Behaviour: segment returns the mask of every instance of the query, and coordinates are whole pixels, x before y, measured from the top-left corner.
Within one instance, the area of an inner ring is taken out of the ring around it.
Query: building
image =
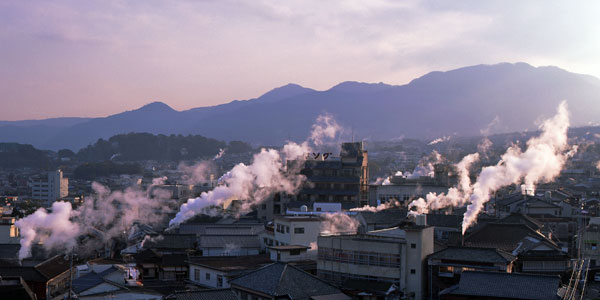
[[[29,186],[31,187],[32,199],[38,201],[45,206],[50,207],[52,203],[61,198],[68,196],[68,178],[64,178],[62,170],[56,170],[40,176],[34,176],[29,179]]]
[[[2,277],[0,280],[0,293],[4,299],[21,299],[23,300],[28,299],[33,300],[37,299],[35,295],[31,290],[25,281],[20,277]]]
[[[363,147],[363,142],[354,142],[350,143],[343,143],[341,147],[340,156],[336,157],[320,155],[316,157],[311,156],[305,161],[300,173],[307,177],[307,181],[297,195],[297,200],[309,202],[330,202],[345,203],[354,206],[363,206],[368,204],[369,192],[368,153]]]
[[[369,204],[373,206],[390,201],[398,201],[405,206],[411,201],[418,198],[424,198],[427,194],[432,192],[438,194],[447,192],[448,188],[456,184],[457,176],[452,172],[452,168],[446,165],[439,164],[434,166],[434,177],[422,176],[415,178],[407,178],[403,176],[390,176],[389,184],[377,185],[371,185]]]
[[[483,271],[512,272],[517,258],[509,253],[496,249],[491,248],[461,247],[452,246],[432,254],[428,259],[428,278],[428,293],[431,299],[439,299],[439,293],[443,290],[459,283],[460,278],[462,271]]]
[[[196,234],[198,249],[202,256],[232,256],[257,255],[261,250],[261,242],[259,234],[264,231],[264,224],[250,221],[249,223],[235,222],[230,224],[214,223],[189,223],[181,224],[179,230],[179,234]]]
[[[234,256],[212,257],[191,257],[188,259],[189,267],[189,281],[204,287],[213,288],[230,288],[229,283],[232,279],[272,263],[271,258],[267,255],[253,255],[251,256]]]
[[[336,287],[300,269],[285,263],[277,262],[264,267],[231,280],[230,284],[232,289],[240,299],[285,299],[314,300],[336,299],[337,300],[348,300],[351,298],[344,294]]]
[[[348,280],[358,280],[376,283],[382,282],[397,286],[407,299],[423,299],[425,294],[426,264],[426,257],[433,252],[434,228],[426,225],[425,216],[419,216],[416,223],[406,223],[399,227],[372,231],[362,234],[318,236],[318,252],[317,273],[320,278],[343,288]]]
[[[15,221],[15,217],[0,217],[0,244],[19,244],[20,240],[19,228],[14,225]]]
[[[263,235],[263,243],[267,246],[276,246],[297,245],[311,247],[311,243],[315,243],[320,233],[321,217],[317,215],[301,215],[299,216],[279,216],[274,219],[274,226],[273,235],[267,234]]]
[[[495,272],[467,271],[462,274],[459,284],[449,288],[441,292],[441,299],[446,300],[481,299],[536,299],[543,300],[553,299],[557,300],[561,298],[558,294],[560,286],[560,277],[556,276],[535,275]]]

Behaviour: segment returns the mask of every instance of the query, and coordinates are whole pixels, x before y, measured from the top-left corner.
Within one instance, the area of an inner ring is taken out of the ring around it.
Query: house
[[[507,252],[492,248],[465,247],[451,246],[450,247],[434,253],[428,257],[428,276],[429,280],[428,293],[432,299],[439,299],[438,293],[447,288],[459,283],[461,273],[465,270],[474,271],[483,271],[512,272],[516,262],[517,257]]]
[[[315,243],[320,232],[321,221],[321,217],[317,215],[302,215],[300,216],[277,216],[274,221],[273,243],[268,245],[278,246],[285,245],[300,245],[310,247],[311,243]]]
[[[317,271],[319,278],[339,286],[345,286],[347,281],[352,279],[376,283],[381,282],[397,284],[404,296],[413,299],[422,299],[425,291],[426,263],[426,257],[433,252],[433,227],[426,225],[425,215],[417,217],[417,223],[407,223],[397,227],[372,231],[362,234],[326,235],[318,237],[318,254]]]
[[[508,299],[535,299],[544,300],[561,299],[558,295],[558,291],[560,287],[560,276],[554,276],[536,275],[511,273],[472,271],[466,271],[462,273],[459,284],[445,290],[440,293],[441,299],[446,300],[481,299],[489,299],[493,300]]]
[[[549,239],[541,233],[524,224],[498,223],[488,223],[464,238],[464,246],[495,248],[512,254],[518,257],[517,266],[517,271],[535,273],[544,272],[558,274],[566,271],[570,268],[571,264],[568,254],[553,241]]]
[[[8,265],[0,266],[0,277],[21,277],[27,284],[38,299],[50,299],[54,297],[62,295],[68,291],[69,267],[69,260],[67,260],[61,255],[57,255],[41,263],[31,266],[22,266]]]
[[[149,238],[140,245],[145,249],[151,249],[159,253],[168,254],[182,254],[184,255],[195,252],[197,247],[196,234],[162,234],[151,238]]]
[[[228,255],[232,256],[251,255],[257,255],[261,250],[261,244],[259,234],[265,230],[263,224],[250,220],[253,222],[236,222],[227,224],[219,223],[191,223],[181,224],[179,230],[179,234],[196,234],[198,249],[202,256],[217,256]]]
[[[231,288],[240,299],[285,299],[300,300],[351,299],[336,287],[314,276],[286,263],[276,262],[236,278],[230,281]]]
[[[317,254],[313,255],[308,253],[310,247],[298,245],[288,245],[286,246],[272,246],[268,247],[270,255],[270,259],[273,261],[291,262],[294,261],[305,260],[313,258]]]
[[[179,281],[185,281],[188,277],[187,255],[177,254],[163,254],[150,249],[146,249],[132,256],[140,275],[141,280],[144,282],[148,280]]]
[[[212,288],[228,288],[231,279],[272,263],[270,257],[266,255],[255,255],[251,256],[233,256],[211,257],[191,257],[188,259],[189,269],[189,281],[202,286]]]

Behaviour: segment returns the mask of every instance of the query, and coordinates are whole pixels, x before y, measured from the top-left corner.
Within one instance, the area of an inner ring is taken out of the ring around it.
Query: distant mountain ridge
[[[246,100],[237,100],[224,104],[178,111],[161,102],[153,102],[138,109],[100,118],[61,118],[33,121],[0,122],[0,142],[14,142],[31,144],[38,148],[54,150],[64,148],[76,150],[95,142],[99,138],[105,139],[117,134],[133,132],[147,132],[155,134],[197,134],[223,140],[241,140],[258,144],[279,144],[288,139],[297,140],[305,139],[315,118],[323,112],[331,113],[345,128],[352,129],[357,139],[383,140],[404,137],[430,139],[449,135],[462,136],[479,135],[481,131],[489,127],[490,134],[535,129],[538,118],[552,116],[560,100],[567,99],[572,116],[572,125],[580,126],[600,123],[600,105],[597,100],[600,95],[600,80],[592,76],[572,73],[556,67],[534,67],[525,63],[503,63],[494,65],[476,65],[443,72],[431,72],[404,85],[395,85],[352,82],[343,82],[325,91],[318,91],[292,83],[272,90],[257,98]]]

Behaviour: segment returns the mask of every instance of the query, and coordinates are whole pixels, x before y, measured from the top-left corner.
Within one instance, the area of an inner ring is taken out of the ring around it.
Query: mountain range
[[[445,136],[471,136],[485,133],[500,133],[536,129],[540,118],[553,115],[559,102],[564,99],[568,101],[573,126],[596,125],[600,118],[600,104],[596,101],[600,94],[600,80],[592,76],[573,73],[556,67],[534,67],[525,63],[502,63],[493,65],[476,65],[443,72],[431,72],[404,85],[391,85],[380,83],[343,82],[327,90],[321,91],[290,84],[272,90],[257,98],[246,100],[238,100],[219,105],[178,111],[161,102],[153,102],[138,109],[100,118],[57,118],[41,120],[11,121],[0,121],[0,142],[13,142],[31,144],[38,148],[54,150],[66,148],[76,150],[95,142],[100,138],[106,139],[117,134],[135,132],[147,132],[155,134],[199,134],[207,137],[225,140],[242,140],[258,145],[277,145],[289,139],[299,141],[306,139],[318,114],[329,113],[346,129],[346,138],[377,140],[399,139],[405,137],[425,139],[433,139]]]

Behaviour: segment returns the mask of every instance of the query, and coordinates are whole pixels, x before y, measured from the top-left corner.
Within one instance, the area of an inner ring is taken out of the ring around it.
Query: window
[[[416,244],[412,243],[411,246],[412,249],[416,249]]]
[[[304,228],[298,227],[296,228],[294,228],[294,233],[297,234],[304,234],[305,231]]]
[[[266,210],[267,206],[266,204],[262,204],[261,207],[262,210]]]
[[[217,287],[222,287],[223,285],[223,277],[221,275],[217,275]]]
[[[194,279],[195,281],[199,281],[200,279],[199,280],[200,276],[200,270],[198,269],[194,269]]]
[[[412,274],[416,274],[416,270],[415,269],[411,269],[410,272]]]
[[[211,278],[210,273],[207,272],[205,277],[207,281],[210,281]]]
[[[289,226],[285,226],[286,233],[289,233],[290,232],[289,228],[290,230]]]

